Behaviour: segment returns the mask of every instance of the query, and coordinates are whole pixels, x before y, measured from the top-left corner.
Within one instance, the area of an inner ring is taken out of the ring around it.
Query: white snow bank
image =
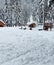
[[[0,65],[53,65],[54,63],[54,30],[52,31],[39,31],[37,30],[39,29],[35,28],[32,30],[27,30],[29,29],[23,30],[22,30],[17,27],[11,27],[13,28],[9,27],[2,27],[4,28],[0,28]]]

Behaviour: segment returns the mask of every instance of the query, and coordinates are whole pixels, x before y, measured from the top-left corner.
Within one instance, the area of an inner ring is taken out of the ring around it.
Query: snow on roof
[[[51,23],[53,21],[49,20],[46,20],[45,23]]]
[[[29,25],[33,23],[37,23],[34,21],[26,23]]]
[[[5,24],[3,20],[0,19],[0,23],[1,21],[4,25]]]

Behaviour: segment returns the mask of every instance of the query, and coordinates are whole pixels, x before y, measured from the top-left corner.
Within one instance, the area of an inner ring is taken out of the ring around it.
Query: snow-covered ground
[[[54,65],[54,29],[51,31],[38,31],[38,28],[36,28],[32,30],[27,30],[29,29],[23,30],[22,30],[17,27],[11,27],[13,28],[9,27],[3,27],[5,28],[0,28],[0,65]]]

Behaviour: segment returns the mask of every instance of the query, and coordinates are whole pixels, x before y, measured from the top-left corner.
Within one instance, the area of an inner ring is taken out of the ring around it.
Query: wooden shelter
[[[52,30],[53,24],[49,19],[47,22],[46,20],[43,28],[44,30],[48,30],[48,29]]]
[[[36,26],[36,24],[34,23],[32,23],[29,25],[31,31],[33,27],[34,29]]]
[[[4,27],[5,25],[4,21],[0,20],[0,27]]]

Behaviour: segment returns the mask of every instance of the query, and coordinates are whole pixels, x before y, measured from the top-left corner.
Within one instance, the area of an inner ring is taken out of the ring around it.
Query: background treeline
[[[16,26],[20,25],[18,26],[23,25],[27,25],[27,22],[30,22],[30,17],[32,14],[33,20],[34,21],[39,23],[43,23],[45,20],[50,19],[52,22],[54,19],[54,0],[5,0],[4,4],[4,8],[2,9],[0,9],[0,19],[1,19],[5,22],[7,26]]]

